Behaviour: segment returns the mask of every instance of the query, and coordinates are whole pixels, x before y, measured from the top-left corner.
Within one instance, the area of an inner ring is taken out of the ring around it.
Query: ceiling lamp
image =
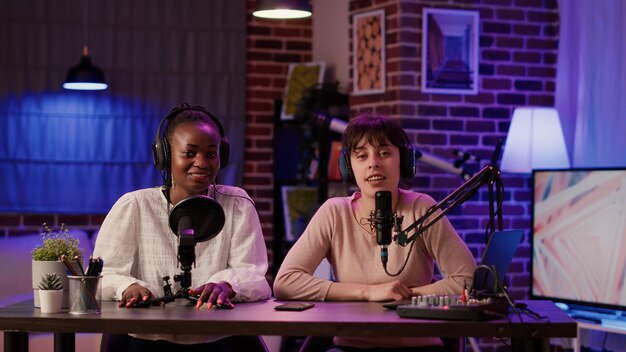
[[[63,84],[63,89],[76,90],[105,90],[108,86],[105,80],[103,70],[92,64],[91,59],[89,55],[87,43],[87,24],[88,2],[85,0],[84,23],[84,43],[81,59],[79,64],[70,68],[67,74],[65,82]]]
[[[252,14],[256,17],[272,19],[288,19],[305,18],[311,16],[311,7],[308,0],[257,0],[255,10]]]

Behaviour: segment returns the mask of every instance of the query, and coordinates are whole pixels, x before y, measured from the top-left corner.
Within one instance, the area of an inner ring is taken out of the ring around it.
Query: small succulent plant
[[[42,276],[41,280],[38,286],[39,290],[61,290],[63,287],[60,276],[56,273],[52,273],[50,274],[45,274],[45,276]]]

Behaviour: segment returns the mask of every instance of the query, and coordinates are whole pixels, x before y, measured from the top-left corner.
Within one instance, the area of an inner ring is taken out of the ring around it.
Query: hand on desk
[[[201,308],[202,304],[206,302],[207,304],[207,309],[211,309],[214,306],[221,308],[234,308],[234,306],[231,302],[230,299],[234,297],[235,293],[230,284],[224,281],[222,281],[215,283],[208,283],[197,288],[190,290],[189,295],[199,295],[196,307],[197,309]]]
[[[119,304],[119,307],[126,307],[128,308],[133,307],[136,302],[142,301],[146,301],[152,298],[154,298],[153,294],[149,290],[142,286],[136,283],[129,286],[122,294],[122,298]]]
[[[412,290],[407,286],[398,280],[394,280],[394,281],[386,283],[375,285],[369,286],[368,295],[368,301],[383,301],[407,299],[412,295]]]

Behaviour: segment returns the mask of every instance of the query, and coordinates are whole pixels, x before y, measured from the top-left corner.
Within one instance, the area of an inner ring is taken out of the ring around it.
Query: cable
[[[385,265],[384,269],[386,274],[392,277],[396,277],[402,273],[408,263],[411,254],[416,242],[417,242],[417,237],[411,241],[411,245],[408,252],[402,265],[399,269],[395,274],[391,274]],[[421,230],[424,224],[424,221],[438,209],[437,203],[428,208],[424,215],[420,218],[421,220],[417,226],[415,230],[415,234],[421,234],[422,232]]]
[[[504,186],[500,178],[495,179],[495,186],[501,191],[495,192],[501,196],[496,200],[497,207],[493,214],[490,215],[488,222],[485,228],[485,243],[487,243],[491,237],[491,233],[490,229],[493,223],[495,222],[496,214],[499,214],[503,206],[504,198]]]
[[[224,196],[231,197],[240,198],[248,200],[253,206],[256,210],[256,206],[255,203],[251,198],[244,196],[237,195],[233,194],[229,194],[225,193],[219,191],[218,186],[215,182],[210,186],[212,186],[213,194],[213,198],[216,199],[216,193],[220,193],[219,194]]]
[[[602,351],[605,351],[606,342],[608,337],[608,332],[604,332],[604,335],[602,345]]]
[[[493,276],[494,280],[494,287],[493,294],[498,295],[501,291],[500,295],[504,297],[507,301],[509,305],[513,312],[517,314],[520,320],[523,321],[522,315],[506,291],[504,287],[498,278],[495,270],[492,266],[482,265],[477,266],[474,277],[473,284],[473,290],[477,289],[476,288],[476,282],[477,278],[476,273],[480,268],[485,269]],[[476,296],[480,293],[476,292]]]

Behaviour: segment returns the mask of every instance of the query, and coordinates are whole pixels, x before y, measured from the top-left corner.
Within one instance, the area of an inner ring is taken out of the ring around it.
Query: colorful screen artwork
[[[626,170],[602,169],[600,170],[534,170],[533,175],[533,222],[532,295],[566,302],[620,309],[626,309]]]

